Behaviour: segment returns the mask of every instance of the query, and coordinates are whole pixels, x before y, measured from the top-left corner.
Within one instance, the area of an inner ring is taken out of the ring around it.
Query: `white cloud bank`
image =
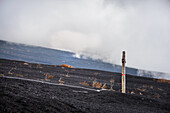
[[[68,50],[97,59],[101,59],[106,62],[117,64],[121,64],[121,53],[124,49],[127,53],[127,65],[130,67],[156,71],[166,72],[170,73],[169,65],[170,65],[170,17],[170,0],[0,0],[0,39],[5,40],[22,43],[36,45],[53,48]]]

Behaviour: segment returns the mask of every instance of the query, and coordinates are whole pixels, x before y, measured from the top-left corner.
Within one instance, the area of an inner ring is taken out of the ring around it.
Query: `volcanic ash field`
[[[170,80],[148,78],[126,75],[127,79],[127,93],[122,95],[121,90],[121,74],[119,73],[110,72],[95,70],[73,68],[61,67],[63,66],[50,65],[36,64],[19,61],[0,59],[0,110],[2,113],[17,112],[17,113],[22,112],[26,113],[33,112],[37,113],[41,112],[45,113],[50,112],[50,113],[54,112],[63,113],[75,112],[82,113],[80,112],[93,113],[120,113],[124,112],[129,113],[170,113]]]

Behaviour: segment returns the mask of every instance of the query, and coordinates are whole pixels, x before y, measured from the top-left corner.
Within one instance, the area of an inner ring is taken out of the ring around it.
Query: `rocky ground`
[[[46,113],[48,112],[53,113],[51,112],[67,113],[71,112],[102,113],[106,112],[107,113],[120,113],[124,112],[129,113],[170,113],[170,81],[168,80],[139,77],[127,75],[127,93],[122,95],[121,90],[121,74],[117,73],[95,70],[82,69],[74,68],[70,68],[53,65],[48,65],[28,63],[19,61],[0,59],[0,110],[2,113],[15,112],[25,112],[23,113],[36,112],[34,113],[42,112]]]

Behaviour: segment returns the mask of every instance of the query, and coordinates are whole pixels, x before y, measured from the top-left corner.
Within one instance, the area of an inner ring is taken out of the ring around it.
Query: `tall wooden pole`
[[[126,76],[125,71],[125,62],[126,64],[125,55],[125,51],[123,51],[122,58],[122,93],[126,93],[126,77],[125,74]]]

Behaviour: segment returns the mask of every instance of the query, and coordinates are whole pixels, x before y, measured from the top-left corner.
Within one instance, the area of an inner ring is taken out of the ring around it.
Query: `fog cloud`
[[[22,43],[47,47],[72,51],[78,54],[84,55],[91,58],[98,59],[115,64],[121,64],[121,53],[124,49],[127,53],[127,65],[130,67],[156,71],[166,72],[170,73],[169,67],[170,63],[170,44],[170,0],[14,0],[0,0],[0,39],[5,40]]]

